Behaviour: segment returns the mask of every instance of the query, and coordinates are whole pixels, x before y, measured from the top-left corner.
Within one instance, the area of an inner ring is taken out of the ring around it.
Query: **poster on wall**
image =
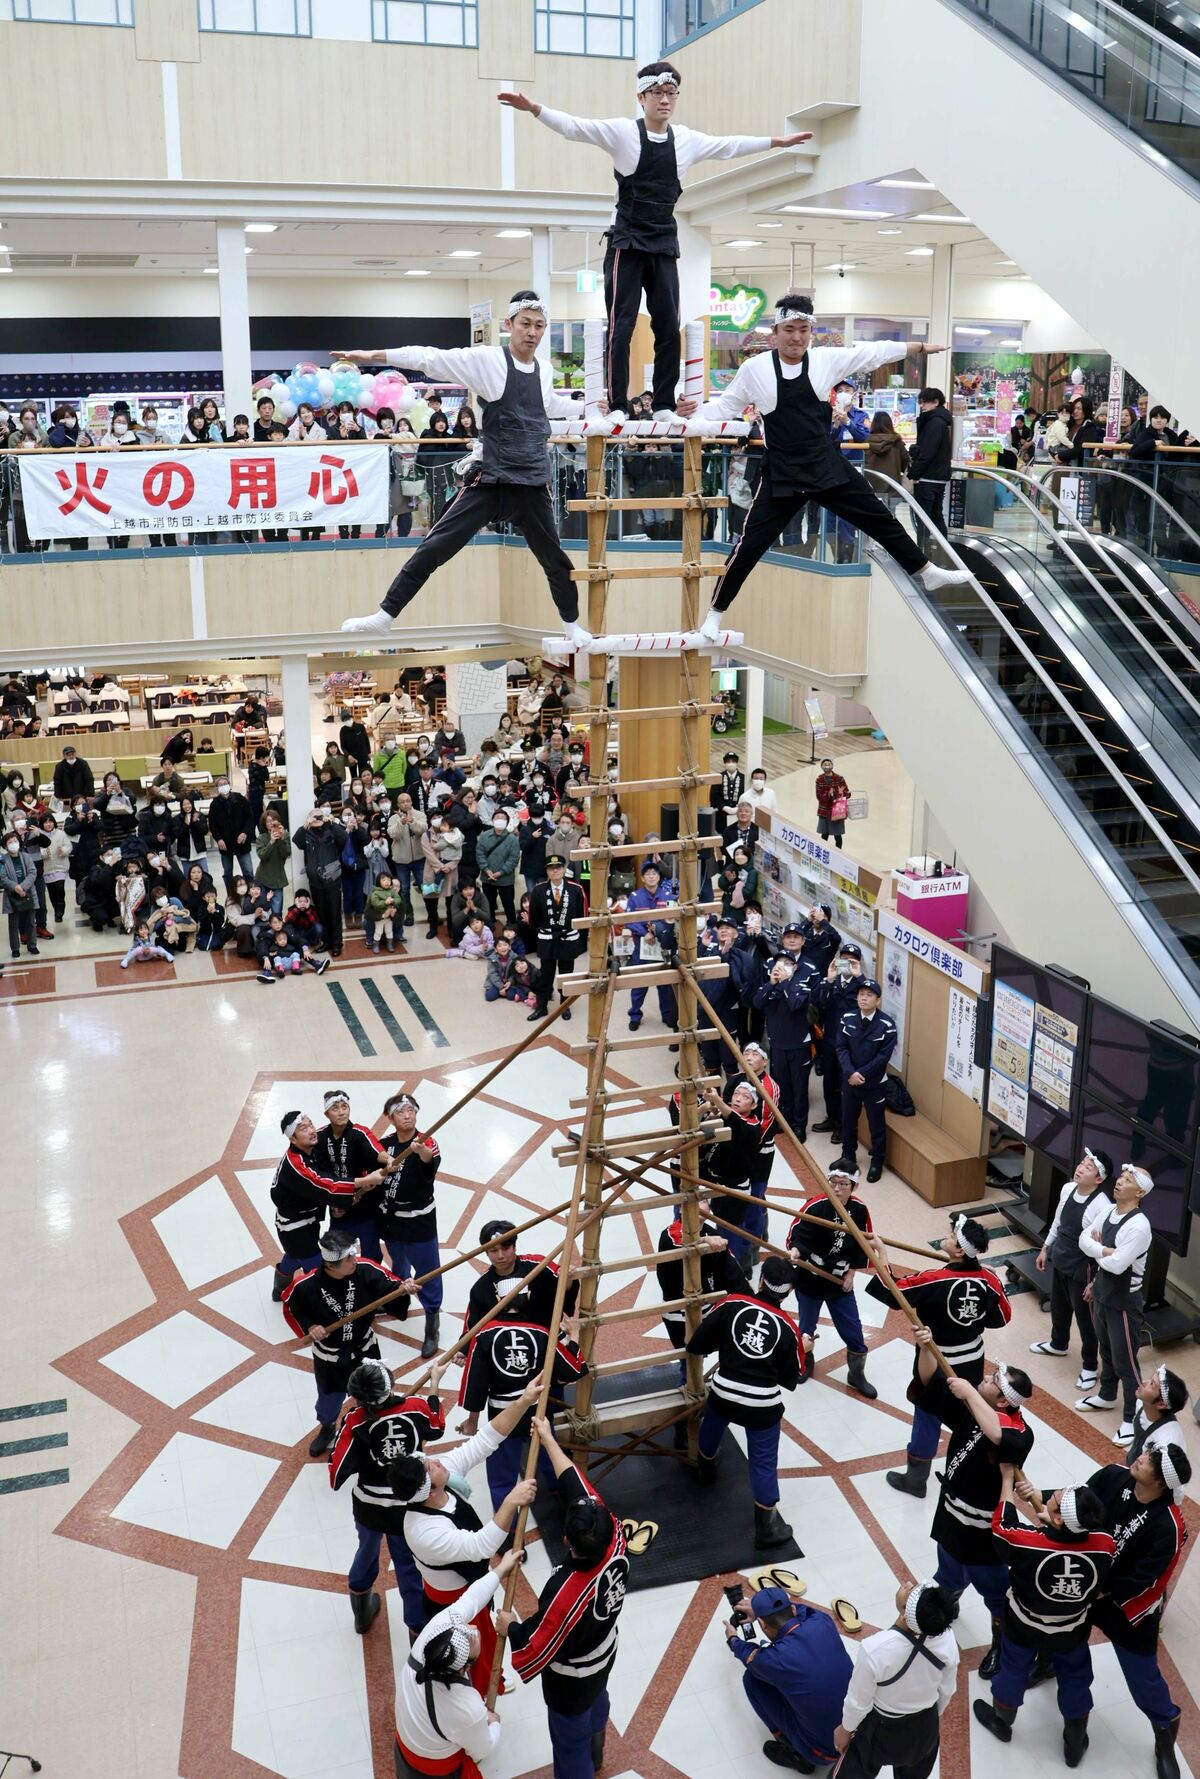
[[[1039,1003],[1035,1005],[1030,1081],[1030,1089],[1033,1095],[1044,1103],[1065,1112],[1070,1110],[1078,1036],[1077,1025]]]
[[[953,986],[949,992],[944,1078],[947,1083],[980,1104],[983,1096],[983,1070],[974,1064],[977,1001]]]
[[[882,946],[882,1006],[896,1024],[898,1036],[895,1054],[899,1058],[904,1056],[905,1027],[910,964],[910,954],[890,940],[884,939]]]
[[[813,737],[817,740],[826,739],[828,732],[822,707],[818,697],[808,697],[803,700]]]

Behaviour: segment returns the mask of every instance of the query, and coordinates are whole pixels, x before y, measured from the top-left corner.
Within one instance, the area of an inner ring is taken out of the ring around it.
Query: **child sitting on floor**
[[[119,965],[124,970],[132,961],[151,961],[158,959],[170,963],[174,963],[174,954],[152,940],[148,924],[143,921],[136,923],[131,946]]]
[[[462,957],[480,959],[487,959],[493,951],[495,942],[492,932],[486,925],[482,913],[471,915],[457,945],[447,949],[444,955],[448,958]]]

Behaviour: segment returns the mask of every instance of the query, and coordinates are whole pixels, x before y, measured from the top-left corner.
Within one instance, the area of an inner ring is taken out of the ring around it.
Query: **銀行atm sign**
[[[710,328],[743,332],[751,328],[760,320],[767,306],[767,297],[761,289],[739,286],[731,290],[713,283],[710,290]]]

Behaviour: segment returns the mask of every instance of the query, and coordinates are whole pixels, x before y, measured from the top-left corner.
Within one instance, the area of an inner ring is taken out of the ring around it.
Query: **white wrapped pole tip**
[[[685,435],[732,439],[746,437],[751,429],[747,422],[707,420],[696,417],[687,421],[677,418],[670,421],[631,421],[613,422],[606,416],[590,416],[582,420],[569,419],[550,421],[551,439],[576,438],[597,435],[634,438],[671,436],[679,438]]]
[[[704,355],[705,325],[703,321],[690,321],[685,326],[684,391],[686,396],[701,401],[704,396]]]
[[[642,655],[678,653],[693,649],[717,653],[744,644],[744,633],[726,629],[710,639],[699,632],[617,633],[593,637],[586,651],[574,651],[562,635],[543,637],[541,644],[542,653],[553,658],[567,657],[574,652],[584,652],[590,655]]]

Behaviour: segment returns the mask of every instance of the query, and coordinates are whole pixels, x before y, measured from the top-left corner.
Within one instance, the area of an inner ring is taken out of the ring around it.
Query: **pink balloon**
[[[394,370],[390,369],[375,376],[370,396],[369,411],[374,414],[382,407],[391,409],[398,414],[402,411],[408,389],[406,378]]]

